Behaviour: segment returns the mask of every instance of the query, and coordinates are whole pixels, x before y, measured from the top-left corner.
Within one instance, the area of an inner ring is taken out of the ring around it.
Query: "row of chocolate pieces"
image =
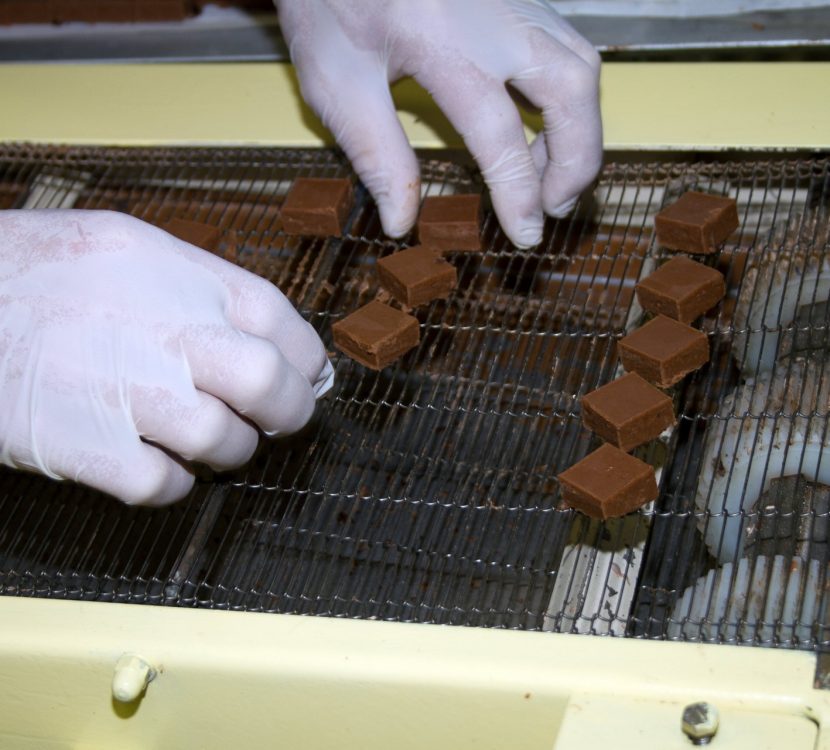
[[[342,236],[346,222],[354,204],[352,182],[345,178],[296,178],[293,183],[279,211],[279,225],[285,234],[317,237]],[[162,229],[184,241],[213,252],[217,252],[224,228],[213,224],[174,216],[159,225]]]
[[[126,23],[182,20],[199,12],[203,6],[212,3],[225,6],[234,5],[252,10],[273,11],[272,0],[0,0],[0,25],[25,24],[52,24],[68,22],[107,23]]]
[[[563,498],[568,505],[594,518],[605,519],[624,515],[657,498],[658,492],[654,470],[649,464],[629,454],[635,448],[655,438],[676,422],[672,399],[659,388],[670,388],[709,360],[709,348],[706,334],[688,325],[721,301],[727,291],[721,272],[683,256],[677,256],[668,261],[636,286],[637,298],[645,311],[656,317],[620,340],[619,355],[626,374],[581,398],[583,424],[606,442],[599,448],[559,475]],[[735,200],[689,191],[655,217],[657,242],[668,249],[710,255],[739,225]]]
[[[285,234],[317,237],[342,236],[347,218],[352,209],[354,201],[351,181],[344,178],[297,178],[292,184],[279,213],[279,224]],[[175,216],[159,224],[160,228],[182,240],[212,252],[218,251],[223,231],[223,226]]]
[[[312,237],[342,237],[350,214],[354,206],[354,194],[351,180],[344,178],[301,178],[294,180],[278,212],[277,226],[285,235]],[[478,216],[480,197],[476,195],[426,198],[419,221],[419,234],[430,247],[465,250],[479,249],[479,223]],[[224,215],[219,223],[196,220],[176,215],[159,222],[158,226],[178,238],[213,252],[217,251],[224,231],[239,229],[234,221],[229,229]],[[429,279],[421,280],[413,275],[423,263],[417,262],[422,256],[418,247],[383,259],[379,265],[389,265],[390,272],[386,278],[392,278],[398,269],[406,281],[408,291],[396,293],[394,289],[389,290],[403,303],[412,306],[424,303],[432,283]],[[243,222],[245,226],[255,224],[259,214]],[[109,205],[101,206],[96,203],[85,208],[115,208]],[[440,277],[444,272],[434,271]]]
[[[419,245],[395,252],[378,260],[377,273],[380,286],[400,304],[410,309],[437,299],[445,299],[456,285],[457,275],[455,267],[443,258],[444,251],[480,251],[481,196],[476,194],[428,196],[423,201],[418,221]],[[372,369],[379,370],[391,364],[420,342],[420,327],[416,317],[376,299],[332,325],[334,345],[352,359]]]

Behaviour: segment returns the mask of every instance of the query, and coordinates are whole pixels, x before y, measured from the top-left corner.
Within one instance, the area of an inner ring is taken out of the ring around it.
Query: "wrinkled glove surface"
[[[316,398],[329,389],[334,375],[319,337],[272,284],[135,218],[109,211],[0,211],[0,459],[6,465],[82,482],[131,503],[161,505],[184,497],[195,482],[189,461],[201,461],[221,471],[249,460],[259,440],[254,424],[271,436],[301,429],[313,413]]]
[[[295,64],[304,98],[333,134],[378,205],[384,230],[393,237],[402,236],[412,227],[419,207],[419,169],[397,117],[389,89],[390,82],[411,75],[426,89],[463,138],[488,184],[496,213],[506,234],[517,246],[528,247],[541,241],[543,215],[564,216],[599,171],[602,155],[602,133],[598,97],[599,58],[594,48],[542,0],[276,0],[281,26]],[[531,146],[527,144],[520,117],[507,83],[543,113],[544,131]]]

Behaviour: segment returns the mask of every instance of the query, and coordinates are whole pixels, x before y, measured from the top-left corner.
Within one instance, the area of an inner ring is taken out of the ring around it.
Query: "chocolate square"
[[[127,23],[135,21],[135,2],[130,2],[130,0],[95,0],[94,2],[90,1],[90,5],[96,5],[96,21],[104,23]]]
[[[15,208],[19,208],[25,200],[25,196],[27,193],[27,189],[25,185],[13,183],[0,183],[0,210]]]
[[[94,22],[98,20],[97,7],[97,3],[86,0],[53,0],[53,19],[56,23],[73,22]]]
[[[543,260],[535,276],[534,293],[553,300],[556,314],[577,325],[621,328],[627,319],[635,288],[650,241],[650,229],[641,234],[601,225],[579,241],[572,256],[566,256],[566,248]]]
[[[75,208],[119,210],[158,225],[173,218],[184,219],[192,215],[194,206],[209,206],[209,212],[200,211],[201,223],[224,230],[227,245],[244,242],[249,238],[260,239],[262,235],[272,235],[276,233],[279,219],[279,206],[272,202],[267,195],[253,197],[244,192],[183,189],[172,194],[159,196],[156,190],[148,188],[142,191],[110,188],[94,188],[80,194],[75,203]]]
[[[179,218],[172,218],[159,227],[165,231],[183,241],[212,252],[217,252],[222,234],[221,229],[215,226]]]
[[[672,399],[635,373],[629,373],[582,397],[581,402],[583,424],[606,441],[625,451],[630,451],[640,445],[657,437],[667,428],[675,423],[675,418]]]
[[[749,248],[741,247],[730,247],[719,252],[716,257],[716,268],[725,276],[726,294],[718,309],[717,313],[723,327],[732,325],[736,304],[750,252]]]
[[[335,345],[345,354],[356,361],[372,369],[379,370],[390,364],[419,343],[420,339],[420,328],[416,318],[377,301],[372,301],[331,326]]]
[[[296,178],[282,205],[281,216],[284,231],[288,234],[323,237],[328,236],[342,236],[346,222],[353,206],[354,199],[351,181],[345,178]]]
[[[255,10],[261,10],[273,12],[274,7],[273,0],[195,0],[198,6],[203,7],[204,5],[212,3],[223,7],[232,6],[240,7]]]
[[[181,20],[189,16],[192,9],[188,0],[51,0],[52,20],[57,23],[70,22],[131,22]]]
[[[709,360],[709,347],[706,334],[682,323],[662,315],[658,316],[617,342],[621,361],[626,370],[637,373],[647,380],[663,388],[668,387],[678,382],[687,374],[697,369]]]
[[[421,243],[435,246],[446,251],[481,251],[480,231],[482,208],[481,197],[478,193],[442,196],[429,196],[424,198],[418,221],[418,236]]]
[[[724,277],[719,271],[681,256],[670,260],[640,282],[636,288],[637,296],[644,310],[656,314],[662,314],[684,323],[690,323],[717,304],[725,296],[726,290]]]
[[[435,299],[446,298],[456,285],[457,275],[455,267],[440,257],[440,251],[435,248],[419,245],[392,254],[378,260],[377,271],[381,285],[399,301],[411,307],[427,303]]]
[[[37,23],[50,23],[52,19],[52,13],[51,0],[3,0],[0,4],[0,25]]]
[[[189,16],[189,12],[188,3],[184,0],[138,0],[135,9],[135,17],[136,21],[157,21],[182,20]]]
[[[655,227],[658,243],[670,249],[703,254],[713,253],[716,249],[739,225],[736,201],[732,199],[689,190],[674,203],[663,209],[655,218]]]
[[[563,499],[573,508],[595,519],[605,519],[622,516],[657,498],[658,492],[654,471],[651,466],[619,449],[606,443],[558,476]]]

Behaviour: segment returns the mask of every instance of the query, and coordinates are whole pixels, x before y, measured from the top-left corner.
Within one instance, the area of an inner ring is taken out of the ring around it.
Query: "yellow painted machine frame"
[[[332,142],[329,135],[299,99],[299,89],[290,64],[234,64],[84,65],[0,65],[0,140],[87,144],[139,145],[158,144],[235,145],[256,144],[311,146]],[[755,148],[827,149],[830,139],[830,63],[610,63],[603,66],[601,85],[605,145],[608,150],[631,150]],[[462,146],[460,139],[420,87],[406,80],[393,90],[403,126],[415,147]],[[528,127],[538,129],[538,118],[527,117]]]
[[[776,650],[288,616],[0,597],[0,748],[361,748],[511,748],[581,750],[600,747],[682,749],[692,745],[680,730],[683,706],[705,700],[720,710],[720,728],[710,747],[728,749],[830,748],[830,693],[814,689],[815,654]],[[291,66],[275,64],[0,66],[0,140],[88,144],[271,144],[309,146],[330,142],[320,124],[299,102]],[[603,116],[607,149],[829,149],[830,137],[830,63],[728,64],[606,64],[602,76]],[[395,88],[403,125],[417,147],[459,146],[459,139],[417,85],[405,82]],[[112,684],[134,679],[136,663],[151,680],[135,701],[115,700]]]
[[[830,712],[830,694],[812,689],[815,658],[807,653],[498,630],[66,601],[5,599],[0,607],[0,748],[298,748],[421,749],[532,750],[613,748],[683,750],[692,746],[680,730],[683,706],[704,699],[720,711],[720,728],[711,747],[738,750],[828,748]],[[109,692],[116,664],[125,653],[145,660],[156,673],[142,697],[130,704],[117,703]]]

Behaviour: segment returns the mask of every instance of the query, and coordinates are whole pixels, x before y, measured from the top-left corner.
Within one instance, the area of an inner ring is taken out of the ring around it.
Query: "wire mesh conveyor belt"
[[[379,374],[334,353],[337,384],[308,427],[296,436],[262,444],[252,463],[235,472],[202,479],[188,500],[164,510],[130,508],[79,487],[5,470],[0,471],[0,589],[5,594],[755,644],[820,649],[829,643],[827,532],[830,472],[821,451],[828,440],[828,297],[830,293],[830,166],[826,159],[791,160],[748,155],[729,161],[607,164],[592,197],[571,219],[549,222],[542,246],[525,252],[511,247],[488,212],[483,231],[485,252],[454,256],[460,282],[454,295],[417,311],[423,338],[417,350]],[[345,161],[334,152],[278,149],[98,149],[0,146],[0,208],[70,207],[124,211],[156,224],[178,215],[222,228],[221,255],[275,282],[331,345],[330,324],[376,296],[374,261],[403,244],[384,238],[373,204],[362,189],[343,239],[288,238],[279,229],[279,203],[296,175],[349,175]],[[603,524],[581,517],[561,504],[555,476],[597,444],[580,425],[579,397],[617,375],[616,340],[642,320],[633,285],[656,266],[663,252],[651,239],[652,218],[659,208],[689,188],[730,195],[738,200],[742,228],[707,261],[727,275],[728,298],[700,323],[710,336],[712,361],[674,390],[678,426],[638,453],[657,468],[661,497],[637,513]],[[423,159],[424,190],[430,194],[481,189],[480,176],[459,162]]]

